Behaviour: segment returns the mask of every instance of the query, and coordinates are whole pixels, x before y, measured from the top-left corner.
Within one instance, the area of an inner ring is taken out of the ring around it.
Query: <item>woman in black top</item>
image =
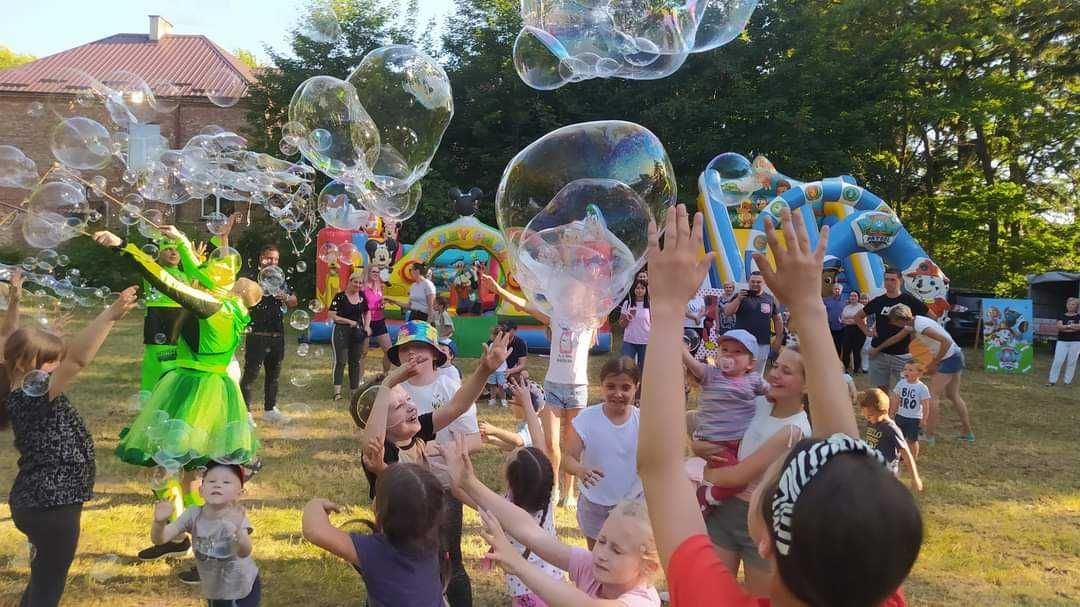
[[[9,498],[12,520],[37,552],[30,562],[30,579],[19,604],[26,606],[49,607],[59,604],[78,542],[82,507],[92,496],[96,470],[93,440],[78,412],[72,407],[63,391],[92,360],[115,322],[136,304],[135,287],[128,287],[113,304],[66,344],[58,336],[33,328],[17,329],[4,343],[4,361],[0,369],[0,428],[12,427],[14,444],[19,453],[18,470]],[[40,371],[48,375],[43,384]]]
[[[345,365],[348,363],[350,391],[356,391],[359,387],[363,372],[362,361],[365,351],[364,342],[371,333],[371,317],[367,302],[362,291],[363,277],[362,272],[355,272],[350,275],[344,291],[336,294],[329,307],[328,318],[332,325],[334,400],[342,400],[342,384]]]
[[[1078,358],[1080,358],[1080,298],[1071,297],[1066,300],[1066,310],[1058,318],[1057,322],[1058,334],[1054,357],[1047,386],[1052,386],[1056,384],[1063,366],[1065,366],[1065,375],[1064,382],[1067,386],[1072,383],[1076,370]]]

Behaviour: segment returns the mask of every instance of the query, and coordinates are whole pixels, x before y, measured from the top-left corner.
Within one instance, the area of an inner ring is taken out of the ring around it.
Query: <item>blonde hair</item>
[[[910,361],[904,364],[905,367],[909,366],[917,370],[921,374],[925,374],[925,367],[922,363],[915,361]]]
[[[638,525],[643,534],[642,552],[641,556],[643,563],[641,575],[641,581],[651,583],[662,569],[653,531],[646,504],[640,500],[622,500],[610,512],[609,517],[622,516]]]
[[[1066,299],[1066,306],[1069,306],[1071,304],[1080,306],[1080,298],[1076,297],[1070,297]]]
[[[17,329],[8,337],[4,345],[3,362],[0,366],[0,429],[6,428],[8,424],[6,402],[16,383],[21,381],[26,374],[46,363],[58,361],[64,357],[66,350],[63,340],[57,335],[31,327]]]
[[[246,278],[240,278],[233,284],[232,292],[236,295],[241,298],[246,307],[251,308],[260,302],[263,296],[263,291],[259,283]]]
[[[897,304],[890,309],[887,317],[890,322],[895,322],[899,321],[906,322],[913,320],[914,316],[910,307],[904,304]]]
[[[856,401],[861,408],[867,408],[879,413],[887,413],[890,407],[890,398],[884,391],[879,388],[872,388],[858,393]]]

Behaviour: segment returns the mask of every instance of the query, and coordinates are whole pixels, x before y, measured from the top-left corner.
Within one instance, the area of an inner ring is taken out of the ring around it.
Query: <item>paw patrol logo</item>
[[[770,213],[776,217],[780,216],[782,209],[787,205],[783,199],[778,198],[771,203],[770,209]]]
[[[845,186],[842,190],[841,197],[845,202],[854,203],[860,198],[861,194],[860,188],[853,186]]]
[[[822,190],[819,184],[812,184],[805,186],[804,191],[806,200],[812,202],[817,200],[821,198],[822,194]]]
[[[852,224],[852,228],[859,246],[869,251],[876,251],[886,248],[892,244],[900,229],[900,224],[896,217],[885,213],[873,212],[865,214]]]
[[[765,252],[767,244],[767,239],[763,234],[759,234],[754,237],[753,241],[753,245],[756,250],[761,253]]]

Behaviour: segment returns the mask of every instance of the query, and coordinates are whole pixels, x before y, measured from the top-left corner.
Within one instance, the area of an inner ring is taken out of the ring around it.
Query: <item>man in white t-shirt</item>
[[[423,264],[417,263],[410,267],[410,272],[413,282],[410,287],[408,305],[410,321],[427,321],[434,307],[436,292],[435,284],[426,276],[427,269]]]

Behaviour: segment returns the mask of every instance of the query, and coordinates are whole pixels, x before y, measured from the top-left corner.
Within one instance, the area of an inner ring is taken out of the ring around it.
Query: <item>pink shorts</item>
[[[547,607],[547,605],[539,596],[534,593],[530,593],[524,595],[514,596],[512,600],[512,607]]]

